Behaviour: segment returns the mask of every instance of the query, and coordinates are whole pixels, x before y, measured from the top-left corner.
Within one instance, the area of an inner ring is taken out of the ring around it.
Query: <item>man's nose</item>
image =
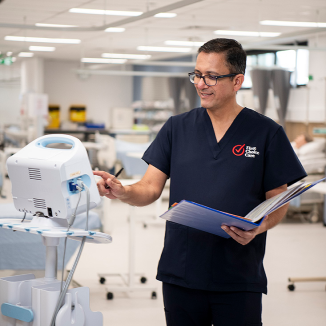
[[[209,87],[205,84],[204,79],[205,78],[200,78],[199,83],[198,81],[197,87],[201,89]]]

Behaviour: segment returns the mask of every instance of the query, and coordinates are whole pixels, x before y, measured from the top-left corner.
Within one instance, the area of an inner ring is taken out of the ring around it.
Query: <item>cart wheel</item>
[[[145,228],[147,228],[147,224],[144,223],[143,226]]]
[[[290,291],[294,291],[295,289],[295,285],[294,284],[290,284],[289,283],[288,288]]]
[[[140,282],[143,284],[145,284],[147,282],[147,278],[143,276],[143,277],[140,278]]]
[[[113,300],[113,299],[114,296],[112,292],[108,292],[107,295],[107,300]]]
[[[107,280],[103,277],[101,277],[99,281],[101,283],[99,284],[104,284],[106,281]]]
[[[157,300],[157,294],[154,290],[151,295],[151,299],[155,300],[156,298]]]
[[[319,218],[318,214],[314,214],[314,215],[310,217],[310,222],[313,223],[317,223],[319,219]]]
[[[313,211],[309,214],[308,215],[308,220],[310,223],[314,223],[318,222],[319,218],[318,211],[316,212],[317,211]]]

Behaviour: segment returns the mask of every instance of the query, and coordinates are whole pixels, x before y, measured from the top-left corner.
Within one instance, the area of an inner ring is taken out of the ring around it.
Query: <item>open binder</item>
[[[285,191],[263,202],[251,211],[244,217],[238,216],[210,208],[191,201],[183,200],[179,203],[174,205],[160,217],[169,221],[190,227],[226,238],[230,237],[221,227],[222,225],[233,226],[247,231],[255,228],[259,226],[266,216],[286,204],[294,198],[300,195],[320,182],[325,180],[326,178],[324,178],[312,183],[302,183],[296,184]]]

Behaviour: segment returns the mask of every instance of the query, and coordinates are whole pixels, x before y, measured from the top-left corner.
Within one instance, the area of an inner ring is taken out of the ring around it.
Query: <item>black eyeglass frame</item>
[[[198,75],[198,76],[200,79],[203,78],[204,83],[208,86],[215,86],[217,84],[217,80],[223,78],[228,77],[232,77],[238,75],[237,73],[233,73],[229,74],[216,76],[210,75],[203,75],[199,76],[200,75],[194,72],[190,72],[192,73],[188,73],[190,80],[193,84],[199,84],[197,83],[193,83],[195,82],[191,80],[191,76]],[[206,76],[214,77],[215,79],[215,84],[213,85],[208,85],[206,82],[205,77],[208,77]]]

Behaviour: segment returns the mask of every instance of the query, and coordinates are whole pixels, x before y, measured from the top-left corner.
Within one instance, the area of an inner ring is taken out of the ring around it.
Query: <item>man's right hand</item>
[[[125,203],[135,206],[143,206],[148,205],[152,203],[159,198],[162,192],[164,186],[167,179],[167,175],[155,167],[150,164],[144,176],[140,181],[133,184],[127,186],[123,186],[119,180],[115,176],[103,171],[93,171],[94,175],[100,176],[101,180],[97,184],[100,195],[112,199],[118,199]],[[105,188],[107,185],[109,189]]]
[[[125,196],[126,192],[125,188],[121,183],[115,176],[103,171],[93,171],[93,174],[101,177],[102,179],[97,182],[97,185],[100,195],[112,199],[121,199]]]

